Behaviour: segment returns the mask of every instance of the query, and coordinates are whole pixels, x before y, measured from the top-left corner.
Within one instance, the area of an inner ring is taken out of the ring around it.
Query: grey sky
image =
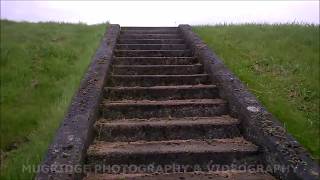
[[[319,24],[319,1],[139,1],[59,1],[1,1],[1,18],[20,21],[23,20],[35,22],[42,21],[77,22],[84,22],[90,24],[100,23],[108,21],[119,24],[123,26],[173,26],[186,23],[193,24],[242,23],[250,22],[261,23],[276,23],[299,22]]]

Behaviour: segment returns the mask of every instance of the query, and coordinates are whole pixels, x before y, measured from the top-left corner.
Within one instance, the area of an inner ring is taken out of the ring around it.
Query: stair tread
[[[274,180],[276,179],[269,174],[265,172],[244,171],[234,170],[229,170],[227,171],[222,171],[200,172],[184,172],[168,173],[158,172],[150,173],[122,174],[98,174],[94,173],[90,174],[90,173],[83,179],[86,180],[96,180],[94,179],[101,180],[105,179],[111,180],[122,179],[139,180],[137,179],[154,180],[165,180],[163,179],[170,180],[184,179],[193,180],[224,180],[228,179],[247,180]]]
[[[113,74],[126,75],[191,75],[195,74],[202,73],[202,65],[198,63],[199,64],[185,65],[114,65],[113,68]]]
[[[131,39],[129,38],[138,39],[146,39],[144,38],[153,39],[170,39],[168,38],[172,39],[176,39],[181,38],[181,34],[177,33],[173,34],[172,33],[164,34],[163,33],[157,34],[152,33],[150,34],[144,34],[138,33],[136,34],[131,33],[127,34],[121,34],[120,38],[121,37],[123,39],[128,39],[126,38]]]
[[[175,44],[180,43],[184,43],[186,42],[182,39],[177,39],[173,38],[169,39],[149,39],[143,38],[145,39],[138,38],[140,39],[130,38],[121,38],[120,36],[119,43],[128,44],[147,44],[145,43],[152,44],[166,44],[171,43]]]
[[[178,153],[205,153],[236,152],[256,152],[258,149],[258,147],[250,142],[241,137],[229,139],[216,139],[196,140],[192,139],[186,140],[179,140],[157,141],[138,141],[127,143],[129,142],[115,142],[95,141],[88,149],[87,153],[91,156],[98,156],[117,153],[126,154],[155,154]]]
[[[188,85],[166,86],[135,86],[129,87],[131,86],[126,86],[104,87],[104,98],[111,100],[133,99],[137,100],[140,99],[157,100],[180,99],[210,99],[219,97],[219,93],[218,89],[216,85],[210,85],[199,84],[195,85]]]
[[[104,118],[112,119],[131,118],[141,118],[164,117],[186,117],[205,116],[209,117],[214,116],[225,115],[228,113],[227,104],[225,100],[219,99],[203,99],[169,100],[162,101],[150,100],[126,100],[114,101],[106,99],[102,104],[102,114]]]
[[[153,27],[147,26],[123,26],[122,25],[121,30],[140,30],[144,29],[142,30],[147,29],[170,29],[168,30],[174,29],[178,29],[178,27],[170,26],[151,26]]]
[[[126,45],[127,46],[135,46],[140,45],[147,46],[145,45],[155,46],[159,46],[159,45],[163,46],[170,45],[170,46],[177,45],[186,45],[183,43],[176,44],[174,43],[170,44],[172,43],[157,44],[132,44],[118,43],[117,46],[119,45],[120,46]]]
[[[96,134],[97,132],[96,140],[112,142],[118,141],[127,142],[132,142],[142,140],[149,141],[172,140],[195,139],[216,139],[240,137],[240,132],[238,128],[239,124],[239,120],[226,115],[222,116],[204,117],[194,117],[176,118],[168,117],[144,119],[140,118],[123,119],[119,118],[114,120],[101,118],[96,121],[94,127]]]
[[[116,45],[116,49],[123,50],[183,50],[188,49],[186,44],[182,43],[176,44],[177,43],[170,44],[166,43],[168,44],[118,44]]]
[[[150,74],[152,75],[128,75],[124,74],[120,73],[122,74],[115,74],[111,75],[111,79],[110,77],[107,85],[115,87],[120,86],[129,86],[134,87],[138,86],[143,87],[162,86],[166,86],[171,85],[169,86],[182,85],[188,85],[205,84],[209,84],[210,82],[209,76],[206,74],[192,74],[164,75]]]
[[[173,35],[182,35],[179,33],[173,33],[175,34],[170,33],[164,34],[162,33],[158,34],[152,33],[148,34],[148,33],[143,34],[137,33],[138,34],[131,33],[127,35],[135,35],[139,36],[150,35],[166,35],[164,36],[168,35],[171,36],[171,35],[175,36]],[[121,36],[125,36],[128,34],[121,34]]]
[[[160,86],[142,87],[138,86],[128,87],[123,86],[111,87],[105,87],[106,90],[136,90],[153,89],[196,89],[211,88],[215,88],[218,86],[214,85],[208,85],[202,84],[199,84],[195,85],[186,85],[168,86]]]
[[[190,49],[178,50],[121,50],[117,49],[113,51],[118,52],[128,52],[126,51],[135,52],[143,52],[141,51],[145,52],[143,51],[148,52],[156,51],[159,52],[157,51],[166,52],[175,52],[180,51],[178,52],[183,51],[190,51]]]
[[[208,76],[208,74],[194,74],[190,75],[113,75],[111,76],[118,77],[191,77],[204,76]]]
[[[191,57],[187,56],[183,57],[118,57],[114,56],[114,64],[133,65],[131,64],[144,65],[171,65],[169,64],[176,65],[195,64],[199,63],[196,59],[195,57]]]
[[[133,68],[137,67],[138,68],[147,68],[162,67],[179,67],[177,68],[181,67],[181,68],[185,67],[189,67],[202,66],[201,64],[197,63],[198,64],[184,65],[113,65],[114,68]]]
[[[179,56],[175,57],[171,56],[173,57],[169,56],[171,57],[164,57],[166,56],[162,57],[153,57],[151,56],[147,57],[149,56],[143,57],[129,57],[131,56],[126,57],[122,56],[124,57],[113,57],[116,59],[120,59],[118,60],[125,59],[194,59],[192,60],[196,59],[195,57],[191,57],[189,56],[183,57]]]
[[[188,49],[178,50],[163,50],[159,49],[153,50],[135,50],[125,49],[123,50],[117,49],[114,50],[114,55],[118,57],[126,57],[130,56],[137,57],[151,56],[156,57],[169,57],[173,56],[174,57],[178,56],[183,57],[192,57],[192,51]]]
[[[123,30],[119,33],[121,33],[121,35],[134,34],[180,34],[178,30],[166,30],[168,31],[164,30]]]
[[[140,119],[136,118],[132,119],[115,119],[117,120],[106,119],[102,118],[96,121],[96,126],[143,126],[147,125],[154,126],[159,126],[178,125],[182,125],[180,126],[189,125],[196,125],[194,124],[201,125],[209,124],[212,125],[229,125],[239,124],[239,120],[231,117],[227,115],[222,115],[224,116],[208,117],[195,117],[173,118],[160,118]]]
[[[150,41],[155,40],[176,40],[183,41],[185,40],[181,38],[177,38],[163,39],[157,39],[151,38],[147,39],[145,38],[137,39],[123,38],[120,37],[120,40],[152,40]],[[139,43],[134,43],[137,44],[141,44]],[[124,44],[126,43],[122,43],[120,44]],[[167,44],[169,43],[164,43]]]
[[[163,105],[168,106],[173,105],[177,105],[196,104],[222,104],[226,103],[226,101],[222,99],[186,99],[184,100],[167,100],[163,101],[149,100],[127,100],[115,101],[111,101],[105,100],[104,103],[105,106],[112,106],[116,105],[120,106],[123,105],[128,106],[128,105],[132,106],[147,105]]]

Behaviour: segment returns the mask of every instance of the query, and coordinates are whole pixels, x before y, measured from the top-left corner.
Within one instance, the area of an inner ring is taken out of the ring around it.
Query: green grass
[[[315,25],[299,25],[295,24],[279,25],[261,25],[245,24],[243,25],[198,26],[193,28],[194,30],[223,61],[248,87],[266,107],[271,112],[280,120],[291,134],[312,153],[313,157],[319,160],[320,155],[319,140],[319,26]]]
[[[59,124],[80,81],[90,62],[91,58],[99,44],[105,30],[106,25],[99,25],[89,26],[82,24],[37,23],[18,23],[5,20],[1,20],[1,64],[0,68],[1,76],[1,102],[0,106],[1,110],[1,179],[32,179],[34,173],[22,169],[22,165],[37,165],[41,160]]]

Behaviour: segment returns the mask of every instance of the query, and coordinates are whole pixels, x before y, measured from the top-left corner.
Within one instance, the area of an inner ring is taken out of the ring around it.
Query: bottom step
[[[195,171],[198,165],[203,170],[217,170],[218,165],[226,165],[235,164],[233,165],[247,164],[247,165],[260,163],[258,155],[258,147],[240,137],[239,138],[227,139],[216,139],[194,140],[181,140],[159,141],[147,141],[125,142],[109,142],[97,141],[88,148],[87,155],[87,163],[93,167],[97,166],[130,165],[144,165],[148,166],[153,164],[158,166],[169,165],[173,164],[185,167],[187,171]],[[119,172],[127,172],[125,167],[119,167],[123,169]],[[150,172],[149,168],[140,173]]]
[[[119,174],[115,175],[109,174],[87,174],[89,175],[83,179],[86,180],[117,180],[121,179],[136,180],[141,180],[139,179],[148,180],[225,180],[229,179],[238,180],[276,180],[272,176],[266,173],[260,172],[254,172],[232,171],[219,171],[217,172],[200,172],[178,173],[171,173],[155,174],[157,173],[151,174]]]

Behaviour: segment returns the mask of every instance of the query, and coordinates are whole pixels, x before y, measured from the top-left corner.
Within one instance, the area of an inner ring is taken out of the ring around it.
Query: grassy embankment
[[[29,172],[22,172],[22,165],[37,165],[41,160],[58,126],[75,91],[78,86],[83,74],[86,70],[91,58],[94,53],[105,30],[106,25],[99,25],[89,26],[82,24],[37,23],[19,23],[3,20],[1,20],[1,64],[0,68],[1,76],[1,99],[0,103],[1,113],[1,179],[32,179],[35,173]]]
[[[296,25],[292,24],[284,25],[249,25],[209,26],[200,26],[193,28],[208,45],[223,61],[248,87],[266,107],[270,111],[280,120],[291,134],[312,153],[313,157],[319,160],[320,155],[319,140],[319,56],[319,26],[315,25]]]

